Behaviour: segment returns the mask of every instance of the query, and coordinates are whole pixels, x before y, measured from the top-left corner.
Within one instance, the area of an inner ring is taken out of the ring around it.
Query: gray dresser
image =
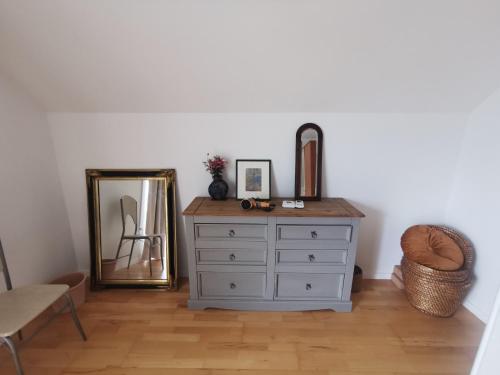
[[[190,297],[187,305],[193,309],[201,309],[209,307],[244,310],[298,310],[331,309],[344,312],[351,311],[352,305],[350,296],[360,220],[365,215],[342,198],[327,198],[320,201],[306,201],[304,209],[286,209],[281,207],[281,199],[273,200],[277,207],[269,213],[261,210],[242,211],[237,200],[215,201],[205,197],[196,197],[184,212],[187,236]]]

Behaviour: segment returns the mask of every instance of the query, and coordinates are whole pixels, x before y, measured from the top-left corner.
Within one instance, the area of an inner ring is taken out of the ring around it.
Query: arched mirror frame
[[[317,124],[311,123],[306,123],[298,128],[296,136],[295,181],[295,199],[300,200],[321,200],[322,172],[322,159],[323,137],[322,129]],[[301,193],[302,153],[302,134],[309,129],[312,129],[316,131],[318,135],[317,154],[316,186],[316,194],[312,196],[302,196]]]

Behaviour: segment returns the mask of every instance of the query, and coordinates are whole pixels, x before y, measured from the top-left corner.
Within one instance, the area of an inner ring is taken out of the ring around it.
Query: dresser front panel
[[[345,265],[347,258],[347,250],[276,250],[276,264],[291,265]]]
[[[348,249],[351,238],[352,227],[344,225],[310,225],[306,226],[302,225],[277,225],[277,234],[276,249]]]
[[[198,280],[199,298],[206,298],[229,299],[240,298],[264,298],[266,287],[266,273],[252,273],[230,272],[198,272]]]
[[[352,227],[345,225],[277,225],[277,241],[286,240],[311,240],[309,241],[318,240],[318,241],[325,240],[341,240],[350,241],[351,237]]]
[[[341,299],[344,278],[344,274],[288,273],[276,273],[275,292],[276,299],[289,299],[293,300],[302,299]]]
[[[267,248],[258,248],[256,249],[196,249],[197,259],[197,264],[222,264],[245,265],[266,265],[267,261]]]
[[[196,224],[195,234],[196,240],[233,240],[256,241],[267,241],[267,225],[251,224]]]

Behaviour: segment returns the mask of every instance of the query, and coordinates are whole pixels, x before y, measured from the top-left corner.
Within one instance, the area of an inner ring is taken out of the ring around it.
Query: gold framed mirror
[[[295,177],[295,199],[302,200],[321,200],[322,174],[322,162],[323,134],[321,128],[317,125],[313,123],[307,123],[299,127],[296,133],[296,154]]]
[[[91,265],[91,288],[96,289],[108,286],[143,286],[177,288],[177,243],[176,234],[175,169],[133,170],[87,169],[86,174],[88,201]]]

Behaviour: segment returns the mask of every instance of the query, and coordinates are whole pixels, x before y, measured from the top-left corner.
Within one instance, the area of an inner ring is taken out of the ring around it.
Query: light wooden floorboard
[[[330,311],[298,312],[244,312],[217,310],[191,311],[186,308],[188,289],[185,283],[177,293],[152,290],[106,290],[90,294],[88,302],[79,308],[80,317],[89,337],[87,342],[81,342],[69,315],[60,316],[34,339],[21,348],[20,355],[27,375],[99,374],[122,375],[144,374],[221,375],[238,374],[285,375],[314,374],[324,375],[341,374],[468,374],[484,328],[483,324],[465,309],[461,308],[454,317],[447,319],[434,318],[423,314],[409,306],[402,291],[398,290],[388,281],[366,281],[364,291],[353,296],[354,308],[353,313],[337,313]],[[0,375],[15,374],[7,348],[0,348]]]

